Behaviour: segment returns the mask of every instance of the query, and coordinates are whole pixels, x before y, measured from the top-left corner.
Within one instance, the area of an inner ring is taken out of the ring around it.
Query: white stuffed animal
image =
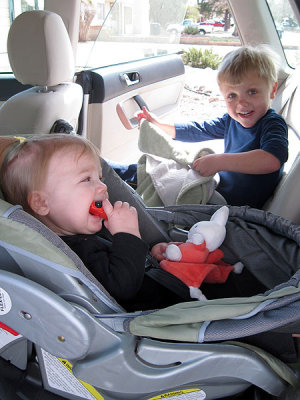
[[[219,248],[226,236],[226,225],[229,214],[229,207],[223,206],[214,213],[209,221],[200,221],[193,225],[188,233],[188,240],[184,243],[178,244],[169,244],[166,249],[165,254],[166,260],[160,261],[160,267],[176,276],[190,287],[190,294],[192,298],[197,298],[201,300],[206,300],[199,287],[203,281],[210,283],[224,283],[230,272],[241,273],[243,269],[243,264],[239,261],[233,266],[222,261],[223,253]]]
[[[204,241],[206,242],[206,246],[210,252],[218,248],[223,242],[225,238],[226,234],[226,229],[225,227],[228,219],[229,213],[229,207],[223,206],[214,213],[209,221],[201,221],[194,224],[188,233],[188,238],[187,242],[191,242],[195,244],[200,244]]]
[[[209,221],[200,221],[194,224],[191,228],[188,233],[188,238],[186,242],[190,242],[196,245],[202,244],[205,240],[206,244],[206,247],[210,252],[218,248],[223,242],[225,238],[226,234],[226,229],[225,227],[228,219],[229,213],[229,207],[223,206],[214,213]],[[171,244],[167,247],[165,254],[166,258],[172,261],[180,261],[182,257],[180,250],[177,245]]]

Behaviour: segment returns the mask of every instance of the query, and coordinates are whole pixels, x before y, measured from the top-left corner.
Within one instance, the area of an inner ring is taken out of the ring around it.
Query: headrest
[[[74,58],[71,43],[63,21],[60,16],[52,12],[39,10],[21,13],[12,23],[8,36],[7,47],[8,55],[12,70],[17,80],[23,84],[29,84],[35,86],[54,86],[64,82],[73,80],[75,70],[74,63]]]

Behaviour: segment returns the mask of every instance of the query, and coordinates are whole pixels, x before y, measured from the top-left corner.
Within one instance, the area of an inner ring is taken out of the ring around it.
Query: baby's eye
[[[249,95],[253,95],[257,93],[258,92],[254,89],[250,89],[252,90],[249,90]]]
[[[91,178],[89,177],[87,177],[83,179],[82,182],[90,182]]]

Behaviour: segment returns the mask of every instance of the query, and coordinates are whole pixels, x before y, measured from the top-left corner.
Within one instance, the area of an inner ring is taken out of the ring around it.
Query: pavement
[[[179,106],[179,118],[183,118],[180,120],[208,120],[220,117],[226,112],[226,107],[225,102],[219,91],[216,78],[217,71],[209,68],[204,69],[194,68],[185,65],[186,78],[185,85]]]

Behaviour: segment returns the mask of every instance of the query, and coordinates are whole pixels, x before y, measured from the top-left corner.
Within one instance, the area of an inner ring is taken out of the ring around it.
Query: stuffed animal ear
[[[212,216],[210,220],[211,221],[217,223],[218,225],[225,226],[228,219],[229,213],[229,209],[227,206],[223,206],[217,210]]]

